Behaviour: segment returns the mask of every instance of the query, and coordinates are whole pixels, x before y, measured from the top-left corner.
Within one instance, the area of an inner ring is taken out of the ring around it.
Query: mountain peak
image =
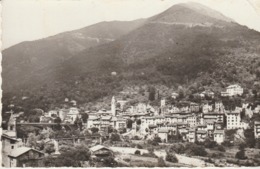
[[[232,19],[227,17],[221,13],[213,9],[199,3],[193,2],[186,2],[188,3],[184,3],[180,4],[195,11],[200,13],[211,17],[216,19],[228,22],[235,22]]]
[[[192,24],[203,23],[208,23],[227,22],[233,22],[233,20],[225,16],[221,13],[208,7],[198,3],[193,2],[189,2],[187,3],[181,3],[174,5],[168,9],[164,12],[151,18],[151,21],[165,22],[172,23],[188,23]]]

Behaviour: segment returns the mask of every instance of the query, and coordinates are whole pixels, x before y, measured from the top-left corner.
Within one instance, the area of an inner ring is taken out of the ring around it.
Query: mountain
[[[119,23],[115,23],[113,28],[104,27],[99,29],[85,28],[89,31],[76,31],[78,42],[82,34],[87,37],[96,37],[104,39],[116,39],[110,42],[88,45],[71,50],[68,46],[63,47],[56,59],[57,41],[61,35],[48,38],[48,47],[44,49],[43,45],[39,45],[40,50],[34,47],[28,49],[20,43],[20,52],[14,52],[18,45],[3,52],[3,79],[4,99],[8,104],[11,100],[17,104],[29,107],[36,107],[46,109],[56,106],[66,98],[77,100],[80,105],[120,91],[126,85],[164,85],[170,88],[182,85],[193,89],[192,93],[207,87],[213,87],[219,90],[229,83],[240,83],[244,86],[252,86],[254,82],[259,80],[260,76],[259,66],[260,62],[259,56],[260,52],[260,33],[239,24],[217,12],[199,4],[193,3],[175,5],[167,10],[146,20],[136,21],[132,27],[125,26],[120,32],[116,29]],[[68,44],[75,36],[75,31],[62,34],[68,38]],[[11,99],[14,95],[18,97],[29,96],[28,100],[23,102]],[[18,54],[24,51],[31,54],[22,57]],[[45,63],[34,64],[34,58]],[[34,46],[37,42],[30,42],[30,46]],[[23,59],[23,57],[30,58],[30,60]],[[110,74],[116,72],[116,76]],[[59,59],[66,57],[61,61]]]
[[[19,44],[9,48],[3,51],[3,72],[3,78],[6,79],[3,83],[8,82],[4,87],[6,86],[10,87],[17,84],[20,85],[23,80],[30,80],[30,76],[39,72],[45,69],[49,69],[49,67],[53,67],[60,64],[69,59],[79,52],[87,49],[93,47],[113,41],[123,35],[128,33],[142,25],[146,21],[143,19],[132,21],[121,21],[103,22],[99,23],[77,30],[63,33],[47,38],[34,41],[27,42],[23,42]]]

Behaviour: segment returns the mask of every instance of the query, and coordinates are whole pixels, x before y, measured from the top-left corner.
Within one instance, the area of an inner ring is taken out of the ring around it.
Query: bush
[[[153,140],[148,140],[147,143],[154,146],[158,146],[159,144],[159,143]]]
[[[228,147],[230,147],[234,145],[229,141],[224,141],[221,145]]]
[[[158,167],[166,167],[166,165],[164,160],[161,156],[159,159],[158,157]]]
[[[220,145],[219,144],[218,149],[219,151],[224,152],[225,152],[225,150],[224,146]]]
[[[214,141],[209,140],[211,139],[206,139],[204,143],[204,146],[207,148],[213,148],[217,146],[217,143]]]
[[[167,152],[166,159],[166,161],[173,162],[173,163],[177,163],[178,161],[178,160],[175,154],[173,153],[171,153]]]
[[[138,150],[136,150],[134,154],[139,155],[141,155],[141,152]]]
[[[139,144],[138,144],[135,146],[139,149],[143,149],[143,147]]]
[[[240,150],[240,151],[236,153],[235,158],[239,159],[243,159],[241,160],[246,159],[248,158],[245,156],[245,151],[244,150]]]
[[[183,144],[174,144],[176,145],[172,145],[169,149],[169,152],[174,152],[178,154],[183,154],[185,152],[185,148]]]
[[[206,151],[204,146],[197,145],[193,143],[189,143],[187,144],[186,144],[185,148],[185,152],[187,155],[194,156],[205,156],[207,155],[207,151]]]
[[[142,139],[137,136],[135,136],[131,139],[134,140],[140,140]]]

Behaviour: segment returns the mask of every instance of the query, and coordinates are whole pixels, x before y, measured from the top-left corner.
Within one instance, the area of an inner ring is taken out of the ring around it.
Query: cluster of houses
[[[117,130],[126,129],[128,119],[130,119],[134,122],[132,126],[131,133],[132,135],[136,134],[144,136],[146,135],[153,136],[158,136],[167,143],[171,134],[172,136],[179,132],[185,140],[190,142],[203,141],[207,138],[211,138],[219,144],[225,140],[225,129],[245,129],[249,128],[248,122],[243,121],[241,117],[241,112],[244,111],[247,116],[252,117],[253,113],[260,113],[260,106],[253,109],[247,104],[243,104],[243,107],[238,107],[234,110],[225,110],[225,108],[221,101],[213,103],[205,102],[201,104],[190,102],[182,102],[177,106],[167,105],[165,99],[161,99],[161,104],[159,107],[155,107],[148,104],[139,103],[135,106],[130,107],[124,111],[122,110],[127,101],[123,100],[116,100],[114,96],[111,101],[111,110],[100,110],[96,112],[88,112],[89,117],[87,123],[85,123],[85,128],[91,128],[95,127],[100,130],[98,131],[107,132],[108,128],[112,127]],[[73,123],[76,119],[82,117],[79,111],[75,106],[68,109],[63,109],[56,111],[50,111],[40,118],[43,123],[44,119],[59,116],[63,122]],[[222,97],[228,96],[243,95],[243,88],[238,85],[229,85],[225,92],[221,92]],[[201,97],[209,97],[214,98],[214,92],[207,90],[201,93]],[[138,120],[142,121],[141,124],[134,123]],[[258,129],[255,130],[256,137],[258,137]],[[172,95],[175,99],[178,95],[177,93]],[[256,121],[256,127],[258,124]],[[118,109],[118,104],[120,105]]]

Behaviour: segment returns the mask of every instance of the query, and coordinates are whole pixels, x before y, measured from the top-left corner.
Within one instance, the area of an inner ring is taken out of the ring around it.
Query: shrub
[[[193,143],[189,143],[187,144],[186,144],[185,148],[185,152],[187,155],[194,156],[205,156],[207,155],[207,151],[206,151],[204,146],[200,146]]]
[[[166,165],[164,160],[161,156],[159,159],[158,157],[158,165],[157,163],[158,167],[166,167]]]
[[[234,145],[229,141],[224,141],[221,145],[228,147],[230,147]]]
[[[135,146],[139,149],[143,149],[143,147],[139,144],[138,144]]]
[[[177,163],[178,161],[178,160],[175,154],[173,153],[171,153],[167,152],[166,159],[166,161],[173,162],[173,163]]]
[[[183,154],[185,152],[185,148],[183,144],[174,144],[176,145],[172,145],[169,149],[169,152],[174,152],[179,154]]]
[[[236,153],[235,158],[239,159],[243,159],[241,160],[246,159],[248,158],[245,156],[245,151],[244,150],[240,150],[240,151]]]
[[[220,145],[219,144],[218,149],[219,151],[224,152],[225,152],[225,150],[224,146]]]
[[[207,148],[213,148],[217,146],[217,143],[214,141],[209,140],[211,139],[206,139],[204,143],[204,146]]]
[[[141,152],[138,150],[136,150],[135,153],[137,155],[141,155]]]

